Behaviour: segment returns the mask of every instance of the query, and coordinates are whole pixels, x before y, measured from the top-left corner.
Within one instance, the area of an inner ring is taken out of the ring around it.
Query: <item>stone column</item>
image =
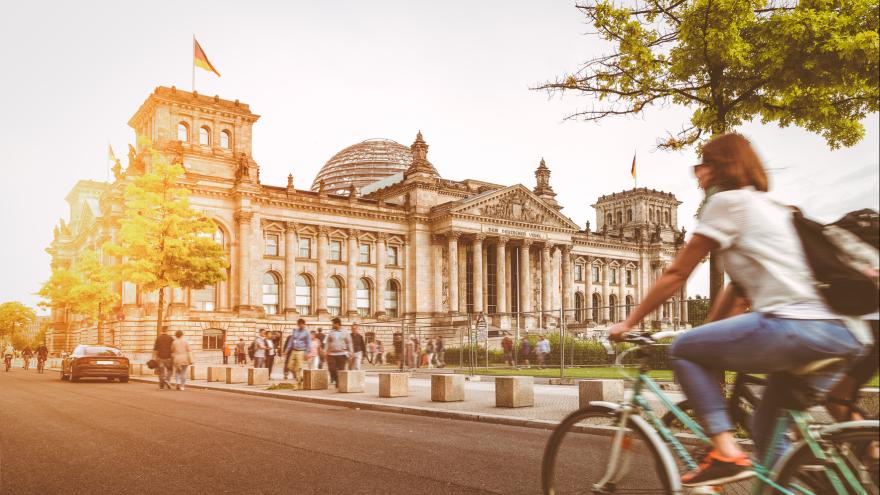
[[[296,293],[296,257],[298,250],[298,238],[295,222],[288,222],[286,225],[285,239],[284,292],[284,308],[285,314],[289,317],[297,317],[297,310],[295,301]]]
[[[433,273],[434,313],[438,314],[444,311],[443,302],[443,251],[442,238],[435,235],[432,239],[432,253],[434,268]]]
[[[573,277],[571,259],[571,246],[565,245],[561,246],[562,282],[562,308],[564,311],[566,321],[574,321],[574,315],[572,302],[573,290]]]
[[[507,313],[506,268],[506,245],[510,238],[502,236],[498,238],[496,245],[496,265],[497,313]]]
[[[532,298],[530,259],[530,250],[532,242],[527,239],[522,242],[520,249],[519,276],[520,289],[519,292],[519,306],[522,313],[527,313],[532,311],[531,303]]]
[[[601,281],[602,285],[601,289],[602,297],[602,307],[600,315],[603,322],[610,320],[609,290],[609,268],[607,264],[603,264],[601,267]]]
[[[318,264],[316,278],[317,295],[316,308],[316,312],[319,317],[323,316],[327,316],[327,261],[329,257],[329,238],[328,240],[329,231],[326,227],[320,226],[318,230],[318,241],[317,252]]]
[[[377,233],[376,252],[376,304],[375,313],[376,317],[385,315],[385,292],[387,283],[386,276],[387,236],[384,232]]]
[[[541,287],[542,297],[542,308],[541,306],[542,315],[545,319],[550,316],[549,312],[552,308],[552,280],[551,265],[552,265],[550,245],[546,243],[542,246],[541,257],[541,263],[542,283]]]
[[[592,281],[593,274],[592,271],[593,266],[591,257],[587,257],[587,262],[585,266],[586,275],[585,273],[585,301],[584,305],[586,312],[586,321],[592,321],[593,294]]]
[[[468,302],[467,297],[467,271],[466,258],[467,254],[466,249],[460,249],[458,252],[458,261],[457,259],[459,278],[458,286],[459,298],[459,314],[467,314],[467,306]]]
[[[626,270],[625,265],[622,264],[618,269],[618,300],[617,321],[623,321],[625,318],[625,304],[626,300],[625,291],[625,278]]]
[[[448,299],[449,305],[449,312],[452,314],[459,312],[459,279],[458,240],[460,233],[451,231],[447,235],[448,251],[447,249],[448,263],[448,279],[449,295]]]
[[[473,257],[472,270],[473,268],[473,309],[474,313],[479,313],[483,311],[483,243],[485,236],[482,234],[475,235],[472,243]]]
[[[251,304],[250,284],[251,270],[251,234],[253,213],[246,211],[238,211],[235,216],[236,222],[238,227],[239,255],[239,261],[238,274],[239,278],[238,291],[238,305],[240,309],[247,309]]]
[[[349,317],[357,316],[357,299],[356,295],[357,285],[357,266],[359,255],[359,242],[358,238],[360,233],[357,229],[349,229],[347,261],[347,312]]]

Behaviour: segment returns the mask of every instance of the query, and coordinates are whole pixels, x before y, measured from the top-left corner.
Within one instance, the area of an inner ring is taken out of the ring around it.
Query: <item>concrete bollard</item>
[[[208,382],[220,382],[225,381],[226,375],[226,366],[210,366],[207,370],[207,374],[206,378]]]
[[[510,408],[534,406],[534,378],[530,376],[510,376],[506,377],[496,377],[495,381],[496,401],[496,407],[506,407]]]
[[[303,385],[305,390],[326,390],[329,386],[329,371],[325,369],[308,369],[303,371]]]
[[[337,372],[337,391],[343,393],[357,393],[365,391],[365,371],[361,370],[341,370]]]
[[[605,401],[617,403],[623,400],[624,396],[624,381],[621,379],[588,379],[588,380],[578,380],[579,396],[579,404],[581,408],[588,406],[591,401]]]
[[[194,380],[207,380],[207,373],[208,367],[204,365],[189,365],[189,379]]]
[[[241,368],[243,369],[247,369],[247,385],[264,385],[268,384],[269,380],[269,370],[266,368]]]
[[[465,376],[456,374],[434,374],[431,378],[431,401],[444,402],[463,401],[465,390]]]
[[[226,368],[226,372],[225,381],[227,384],[246,383],[248,382],[248,368],[233,366],[235,367]]]
[[[409,390],[408,380],[410,375],[407,373],[393,372],[395,373],[379,373],[379,397],[383,398],[404,397],[408,396]]]

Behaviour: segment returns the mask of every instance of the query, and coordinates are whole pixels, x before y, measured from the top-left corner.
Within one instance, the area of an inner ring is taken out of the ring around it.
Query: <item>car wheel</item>
[[[69,381],[74,382],[78,382],[80,378],[72,374],[69,377]]]
[[[65,374],[63,370],[60,373],[60,377],[62,381],[64,381],[68,380],[68,376],[66,375]]]
[[[112,377],[106,377],[107,382],[113,382],[114,380],[114,378]]]

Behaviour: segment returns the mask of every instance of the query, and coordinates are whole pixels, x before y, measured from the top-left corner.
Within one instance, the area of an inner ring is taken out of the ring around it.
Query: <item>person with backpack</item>
[[[261,368],[265,367],[266,361],[267,340],[265,335],[266,333],[266,329],[260,329],[257,336],[251,344],[252,351],[251,356],[255,368]]]
[[[344,371],[352,353],[353,345],[350,334],[341,330],[341,320],[338,318],[333,318],[332,323],[332,330],[325,338],[326,357],[331,380],[334,385],[337,384],[338,376],[338,371]]]
[[[635,328],[642,319],[661,306],[681,288],[695,268],[710,252],[719,257],[732,282],[714,302],[710,323],[683,333],[669,349],[669,358],[677,378],[712,444],[712,449],[693,470],[681,476],[684,487],[716,486],[754,476],[749,456],[738,445],[718,378],[724,370],[768,374],[768,386],[753,416],[753,429],[758,459],[778,456],[786,449],[785,438],[777,445],[769,445],[790,384],[787,372],[822,359],[841,358],[844,362],[803,379],[816,395],[823,395],[839,380],[846,365],[865,353],[858,326],[830,307],[828,301],[820,293],[791,210],[768,197],[768,181],[763,165],[749,142],[739,134],[724,134],[711,139],[702,150],[702,162],[694,166],[694,173],[707,195],[694,235],[626,319],[610,328],[609,339],[618,341]],[[743,295],[751,302],[752,312],[721,320]]]
[[[244,339],[240,338],[236,346],[236,364],[242,366],[246,365],[247,350]]]

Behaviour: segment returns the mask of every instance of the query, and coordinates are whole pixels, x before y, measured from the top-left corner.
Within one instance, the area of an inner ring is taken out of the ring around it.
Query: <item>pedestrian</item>
[[[353,323],[351,326],[351,337],[353,348],[350,364],[350,369],[354,370],[358,370],[362,369],[362,361],[366,350],[366,346],[363,335],[359,333],[358,323]]]
[[[174,340],[169,334],[170,330],[170,326],[163,326],[161,334],[155,339],[152,358],[157,364],[157,371],[159,378],[159,390],[171,390],[170,383],[170,376],[173,368],[172,351],[172,345]]]
[[[246,345],[244,339],[240,338],[236,346],[236,364],[243,366],[246,365]]]
[[[731,282],[712,303],[713,311],[706,324],[682,333],[668,350],[668,357],[680,385],[713,447],[695,469],[682,476],[682,486],[718,485],[755,475],[749,455],[742,450],[727,410],[727,400],[719,387],[718,378],[723,371],[767,374],[767,386],[751,418],[754,457],[770,464],[788,448],[789,436],[773,434],[786,428],[777,421],[790,396],[791,370],[817,361],[841,358],[838,365],[824,368],[821,372],[799,378],[801,392],[810,397],[823,397],[848,367],[847,361],[857,359],[864,353],[860,324],[849,328],[822,296],[795,226],[791,208],[769,197],[766,171],[749,141],[739,134],[721,134],[703,145],[702,162],[692,168],[706,196],[694,234],[625,320],[609,329],[609,340],[619,340],[638,327],[641,320],[659,308],[686,283],[692,273],[708,255],[718,256]],[[745,299],[751,312],[733,316]]]
[[[369,363],[375,365],[377,344],[375,339],[367,343],[367,359]]]
[[[310,345],[309,352],[307,356],[308,361],[310,369],[315,370],[319,369],[320,362],[321,342],[317,336],[317,332],[313,331],[310,334]]]
[[[507,335],[505,335],[501,342],[505,363],[509,366],[514,366],[513,351],[513,342],[511,338]]]
[[[331,380],[334,385],[337,384],[338,371],[346,370],[345,369],[353,347],[351,336],[346,332],[341,329],[341,321],[338,317],[332,319],[332,331],[326,335],[325,342],[325,349],[327,362]]]
[[[429,339],[426,346],[427,361],[427,365],[428,369],[433,368],[433,361],[435,353],[435,345],[433,339]]]
[[[522,339],[520,349],[520,361],[525,364],[526,368],[530,368],[530,361],[529,359],[531,351],[531,343],[526,335]]]
[[[543,335],[539,335],[535,350],[538,362],[539,368],[543,368],[546,363],[546,358],[550,351],[550,346],[549,342]]]
[[[445,368],[445,346],[444,341],[442,336],[438,336],[435,342],[435,351],[437,364],[439,368]]]
[[[406,339],[405,350],[405,365],[407,368],[411,368],[415,367],[415,346],[414,342],[412,338]]]
[[[261,368],[265,367],[266,359],[267,339],[265,338],[266,330],[264,329],[260,329],[252,344],[253,350],[253,362],[255,368]]]
[[[187,369],[189,365],[193,364],[193,360],[191,350],[187,340],[183,337],[184,333],[180,330],[176,330],[175,335],[176,339],[172,342],[172,358],[174,369],[177,390],[185,390]]]
[[[288,338],[285,348],[285,353],[289,356],[285,366],[285,378],[287,375],[289,365],[289,370],[293,375],[297,388],[302,388],[303,384],[303,374],[302,370],[305,359],[306,353],[310,352],[312,338],[310,332],[306,329],[305,320],[299,318],[297,322],[297,327]]]
[[[269,332],[266,332],[266,339],[265,337],[266,348],[265,367],[269,370],[268,373],[269,378],[271,379],[272,372],[275,358],[277,350],[277,346],[274,338],[270,336]]]
[[[228,365],[228,359],[232,352],[232,346],[230,345],[224,345],[222,350],[223,356],[222,361],[224,365]]]
[[[288,346],[292,337],[292,333],[288,335],[284,342],[284,344],[281,348],[281,352],[285,359],[283,367],[283,379],[287,381],[289,373],[288,369],[291,356],[290,352],[287,351]]]
[[[382,341],[377,339],[375,342],[376,346],[376,354],[374,363],[377,365],[385,364],[385,358],[384,354],[385,350]]]
[[[317,333],[317,337],[320,343],[319,357],[319,361],[318,368],[323,369],[324,364],[326,360],[326,353],[325,346],[326,334],[324,334],[322,328],[318,328]]]

